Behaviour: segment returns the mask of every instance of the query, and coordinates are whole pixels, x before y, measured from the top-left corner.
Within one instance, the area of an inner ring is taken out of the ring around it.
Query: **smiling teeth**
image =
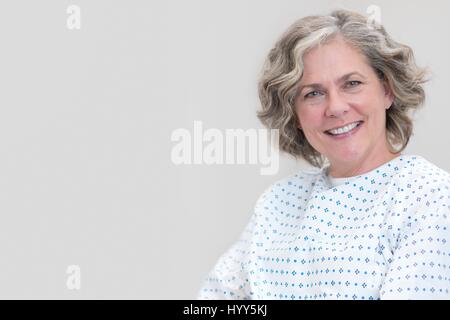
[[[334,135],[342,134],[350,131],[355,128],[358,124],[360,122],[357,122],[353,123],[343,127],[326,131]]]

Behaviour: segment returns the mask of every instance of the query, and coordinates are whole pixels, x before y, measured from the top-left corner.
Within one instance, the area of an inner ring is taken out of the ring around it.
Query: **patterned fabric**
[[[214,267],[206,277],[197,299],[421,299],[450,299],[450,174],[418,155],[402,155],[365,174],[354,177],[337,186],[332,186],[326,174],[326,168],[303,171],[275,183],[262,194],[256,203],[254,213],[238,241],[222,255]]]

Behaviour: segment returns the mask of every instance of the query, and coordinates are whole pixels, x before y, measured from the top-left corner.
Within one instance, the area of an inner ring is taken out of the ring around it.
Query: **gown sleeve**
[[[249,299],[249,290],[247,268],[250,262],[251,239],[255,223],[254,214],[241,235],[238,241],[231,246],[224,254],[222,254],[216,264],[203,281],[203,285],[198,295],[197,299]]]
[[[203,283],[197,295],[197,299],[204,300],[210,299],[219,300],[248,300],[253,298],[249,276],[252,271],[249,270],[257,250],[262,248],[263,244],[261,238],[263,235],[262,215],[261,211],[264,201],[270,192],[268,188],[259,198],[256,203],[254,211],[238,240],[224,253],[220,257],[213,268],[203,280]]]
[[[405,300],[414,299],[450,299],[450,191],[448,185],[441,186],[428,198],[411,197],[422,204],[414,215],[409,216],[398,238],[390,265],[380,289],[380,299],[401,299]]]

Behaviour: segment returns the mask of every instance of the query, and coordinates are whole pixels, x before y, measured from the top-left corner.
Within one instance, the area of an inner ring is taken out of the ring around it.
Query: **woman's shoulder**
[[[317,168],[313,168],[307,167],[309,168],[304,168],[300,169],[295,172],[276,181],[270,185],[270,189],[274,191],[280,191],[293,192],[296,190],[300,190],[306,188],[311,185],[313,186],[318,177],[323,174],[323,169]]]
[[[442,186],[450,187],[450,173],[436,165],[432,162],[422,156],[417,155],[409,156],[409,160],[398,175],[398,178],[405,183],[416,185],[429,186],[431,187],[439,185]]]
[[[303,194],[309,192],[317,180],[323,173],[323,169],[317,168],[305,168],[297,170],[297,171],[275,181],[266,188],[259,198],[256,204],[260,204],[269,200],[273,202],[283,202],[293,200]]]

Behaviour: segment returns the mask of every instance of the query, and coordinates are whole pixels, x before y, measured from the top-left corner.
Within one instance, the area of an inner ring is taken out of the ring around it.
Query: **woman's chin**
[[[345,149],[338,150],[328,153],[331,155],[327,158],[330,159],[330,162],[335,162],[342,163],[344,164],[349,162],[353,162],[358,159],[361,155],[361,152],[352,148],[352,149],[345,148]]]

